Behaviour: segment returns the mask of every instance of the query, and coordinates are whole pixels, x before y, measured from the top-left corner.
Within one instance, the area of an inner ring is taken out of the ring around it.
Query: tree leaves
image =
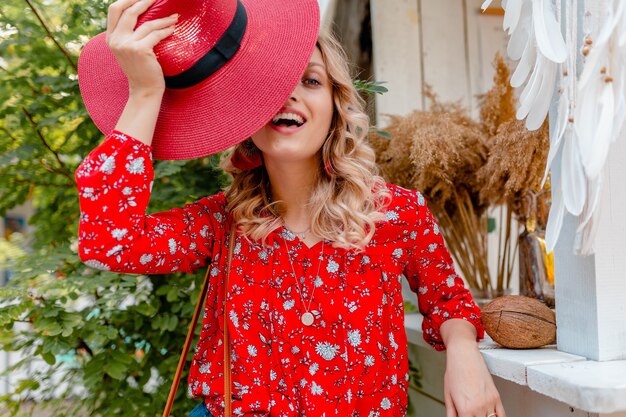
[[[379,94],[383,94],[389,91],[384,85],[383,87],[384,81],[374,81],[354,80],[353,83],[356,89],[363,93],[372,95]]]

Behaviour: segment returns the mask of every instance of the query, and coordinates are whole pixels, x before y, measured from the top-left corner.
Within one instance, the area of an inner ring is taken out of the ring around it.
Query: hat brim
[[[229,148],[251,136],[271,120],[291,94],[307,66],[316,44],[320,22],[318,0],[241,0],[247,11],[248,25],[239,50],[227,64],[202,83],[180,90],[166,89],[163,99],[152,143],[154,158],[171,160],[190,159],[217,153]],[[79,58],[79,84],[84,103],[96,126],[107,136],[113,130],[128,100],[129,92],[127,79],[106,43],[105,32],[88,41]]]

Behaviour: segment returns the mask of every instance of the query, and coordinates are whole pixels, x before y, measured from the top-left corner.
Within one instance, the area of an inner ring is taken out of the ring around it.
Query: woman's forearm
[[[476,345],[476,335],[477,337],[476,329],[473,324],[463,319],[449,319],[442,324],[440,328],[441,335],[445,345],[447,348],[453,345],[460,344],[469,344]]]
[[[156,88],[154,91],[146,92],[132,92],[128,101],[116,125],[115,129],[128,135],[133,137],[146,144],[151,145],[164,91]]]

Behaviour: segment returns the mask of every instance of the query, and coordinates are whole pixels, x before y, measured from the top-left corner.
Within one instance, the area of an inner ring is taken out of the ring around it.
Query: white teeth
[[[301,125],[306,121],[300,116],[294,113],[278,113],[272,120],[272,122],[276,123],[280,120],[292,120]]]

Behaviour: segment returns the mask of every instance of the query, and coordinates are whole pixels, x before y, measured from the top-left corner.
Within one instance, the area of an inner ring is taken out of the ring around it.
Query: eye
[[[320,81],[315,78],[310,77],[306,77],[302,79],[303,84],[311,86],[318,86],[322,85]]]

